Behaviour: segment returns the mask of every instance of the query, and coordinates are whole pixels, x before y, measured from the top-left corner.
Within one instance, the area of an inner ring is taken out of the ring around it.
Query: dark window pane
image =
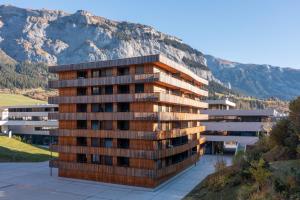
[[[77,104],[76,107],[77,107],[76,111],[79,112],[87,112],[87,104]]]
[[[113,112],[113,104],[111,103],[105,103],[105,112]]]
[[[123,68],[118,68],[118,76],[127,75],[129,75],[129,67],[121,67]]]
[[[130,103],[118,103],[118,107],[117,105],[118,109],[118,112],[129,112],[130,110]]]
[[[87,155],[85,154],[77,154],[77,162],[80,163],[87,163]]]
[[[87,78],[87,71],[77,71],[77,77],[78,79]]]
[[[129,130],[129,121],[124,121],[126,120],[122,121],[117,121],[117,126],[119,130]]]
[[[77,87],[77,94],[78,96],[82,96],[87,95],[87,88],[83,87],[79,87],[78,89]]]
[[[105,86],[105,94],[113,94],[113,86],[112,85],[109,85]]]
[[[87,129],[87,121],[83,120],[77,120],[77,129]]]
[[[101,139],[99,138],[91,138],[91,146],[94,147],[100,147],[101,145]]]
[[[144,84],[135,84],[135,93],[144,93]]]
[[[113,160],[112,156],[103,156],[104,161],[104,165],[112,165],[113,164]]]
[[[117,160],[118,166],[128,167],[129,165],[129,158],[127,157],[118,157]]]
[[[126,94],[130,93],[129,85],[118,85],[118,93],[122,94]]]
[[[76,138],[77,144],[77,146],[87,146],[87,138],[85,137],[78,137]]]
[[[92,129],[95,130],[100,130],[101,129],[100,122],[99,120],[93,120],[91,121]]]
[[[103,109],[101,104],[91,104],[91,108],[92,112],[103,112]]]
[[[118,139],[117,143],[118,147],[118,148],[122,148],[127,149],[129,148],[129,139]]]

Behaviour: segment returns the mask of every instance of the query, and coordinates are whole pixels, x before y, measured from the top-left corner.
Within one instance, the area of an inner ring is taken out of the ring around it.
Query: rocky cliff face
[[[226,61],[209,56],[205,56],[199,51],[187,45],[177,38],[160,32],[149,26],[125,22],[118,22],[99,17],[85,11],[78,11],[72,15],[61,11],[23,9],[3,4],[0,8],[0,57],[11,58],[19,62],[21,61],[42,62],[50,65],[75,63],[108,59],[112,59],[160,53],[181,64],[188,67],[201,77],[214,81],[211,85],[222,90],[227,89],[220,86],[220,80],[238,90],[250,95],[261,97],[267,97],[274,96],[286,99],[289,99],[300,94],[300,79],[299,70],[286,69],[264,65],[247,65]]]
[[[214,79],[210,71],[206,66],[204,57],[202,53],[185,44],[178,38],[159,32],[149,26],[125,22],[118,22],[99,17],[85,11],[78,11],[73,14],[69,14],[62,11],[36,10],[23,9],[11,6],[4,5],[0,7],[0,48],[8,55],[18,61],[23,61],[28,60],[34,62],[44,62],[51,65],[58,64],[74,63],[107,59],[112,59],[161,53],[174,60],[184,65],[188,66],[199,75],[210,80]]]
[[[300,95],[300,70],[288,68],[282,68],[268,65],[246,64],[238,63],[216,58],[212,56],[206,55],[207,64],[213,73],[215,77],[235,90],[239,90],[245,94],[251,95],[256,97],[267,98],[272,96],[277,97],[281,99],[288,100]]]

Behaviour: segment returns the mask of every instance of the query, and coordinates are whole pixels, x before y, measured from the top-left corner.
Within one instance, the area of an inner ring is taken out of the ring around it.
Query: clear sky
[[[78,10],[87,10],[97,15],[120,21],[126,21],[135,22],[152,26],[160,31],[179,37],[186,43],[206,54],[210,54],[225,59],[246,63],[271,64],[276,66],[300,68],[300,0],[25,0],[0,0],[0,4],[10,4],[25,8],[36,8],[57,9],[72,13]]]

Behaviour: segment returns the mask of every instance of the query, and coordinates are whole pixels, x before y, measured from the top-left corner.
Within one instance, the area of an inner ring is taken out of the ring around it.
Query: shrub
[[[261,189],[263,185],[268,179],[271,175],[271,172],[267,169],[267,165],[269,165],[262,159],[261,158],[258,162],[254,161],[251,164],[251,166],[249,170],[252,176],[258,185],[258,190],[262,190]]]
[[[219,160],[215,163],[214,168],[215,166],[215,171],[218,172],[225,169],[226,167],[226,161],[222,159],[220,160]]]

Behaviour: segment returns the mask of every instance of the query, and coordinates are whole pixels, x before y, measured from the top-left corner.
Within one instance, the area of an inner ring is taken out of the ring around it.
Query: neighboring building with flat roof
[[[48,86],[59,90],[59,96],[49,98],[49,103],[59,104],[59,113],[50,114],[51,119],[59,119],[59,129],[51,131],[51,135],[58,136],[58,145],[52,145],[52,149],[59,152],[59,158],[50,162],[50,167],[58,167],[59,176],[147,187],[155,187],[186,168],[196,163],[203,151],[204,138],[200,138],[200,133],[206,129],[199,121],[208,119],[207,114],[202,114],[202,110],[209,105],[201,100],[209,95],[205,88],[209,82],[201,78],[188,69],[172,61],[161,55],[150,55],[137,57],[77,64],[55,66],[49,67],[49,71],[58,74],[59,80],[51,81]]]
[[[206,138],[206,153],[211,154],[219,153],[224,151],[227,152],[234,152],[240,147],[245,149],[247,145],[251,145],[257,142],[259,138],[259,135],[263,133],[268,134],[270,131],[279,114],[276,110],[272,109],[250,110],[242,110],[234,109],[236,104],[232,102],[226,99],[227,100],[211,100],[207,101],[209,104],[209,109],[205,110],[201,113],[209,114],[209,120],[201,124],[206,125],[206,132],[201,136]]]
[[[8,106],[0,107],[0,132],[7,134],[11,133],[12,135],[16,135],[28,140],[33,143],[42,144],[49,144],[50,140],[49,135],[49,130],[53,129],[58,127],[58,123],[57,120],[48,120],[48,113],[54,113],[58,111],[58,105],[42,104],[37,105],[28,105]]]

